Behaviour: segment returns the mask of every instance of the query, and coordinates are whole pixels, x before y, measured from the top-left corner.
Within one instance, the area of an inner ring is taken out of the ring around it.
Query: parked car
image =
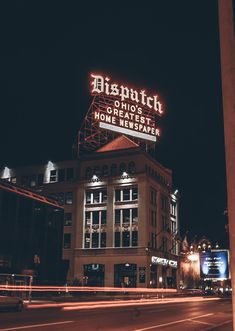
[[[204,291],[203,294],[205,296],[211,296],[216,294],[214,290],[208,289]]]
[[[24,304],[23,300],[19,297],[10,295],[8,293],[2,292],[0,290],[0,310],[9,310],[22,311]]]

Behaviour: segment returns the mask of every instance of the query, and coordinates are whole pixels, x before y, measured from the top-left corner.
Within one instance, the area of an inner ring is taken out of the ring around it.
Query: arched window
[[[135,164],[132,160],[128,165],[128,173],[132,174],[136,172],[136,169]]]
[[[117,174],[117,164],[112,164],[111,167],[111,174],[112,176],[116,176]]]
[[[90,179],[92,176],[92,169],[89,167],[87,167],[85,171],[85,177],[86,179]]]
[[[107,177],[109,174],[109,169],[107,165],[103,165],[102,170],[102,176]]]
[[[125,163],[121,163],[120,166],[119,171],[120,169],[120,174],[123,174],[123,172],[126,172],[126,164]]]

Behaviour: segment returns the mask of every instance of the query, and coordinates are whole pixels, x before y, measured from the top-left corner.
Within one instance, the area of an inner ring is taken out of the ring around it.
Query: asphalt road
[[[22,312],[0,312],[0,331],[26,330],[57,331],[64,330],[95,331],[138,331],[161,330],[174,331],[178,330],[189,331],[209,330],[232,331],[232,308],[230,299],[212,299],[192,298],[188,301],[166,300],[135,302],[115,302],[116,307],[109,307],[110,303],[75,303],[67,304],[63,303],[57,304],[33,304],[27,308]]]

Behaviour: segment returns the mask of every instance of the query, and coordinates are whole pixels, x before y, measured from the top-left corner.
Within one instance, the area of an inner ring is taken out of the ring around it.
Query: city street
[[[106,301],[100,302],[86,302],[80,303],[76,302],[68,303],[32,303],[22,312],[18,313],[14,312],[0,312],[0,331],[21,330],[40,330],[44,331],[63,330],[75,330],[90,331],[97,330],[108,331],[113,330],[132,331],[165,330],[173,331],[180,330],[190,331],[191,330],[219,330],[228,331],[232,330],[232,313],[231,300],[227,298],[214,298],[191,297],[191,298],[143,300],[133,300],[110,302]]]

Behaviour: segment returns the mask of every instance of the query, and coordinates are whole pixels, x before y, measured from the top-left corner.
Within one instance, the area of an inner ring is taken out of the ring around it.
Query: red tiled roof
[[[135,148],[139,147],[140,146],[127,137],[123,135],[121,135],[100,148],[95,152],[104,152],[118,150],[124,149]]]

